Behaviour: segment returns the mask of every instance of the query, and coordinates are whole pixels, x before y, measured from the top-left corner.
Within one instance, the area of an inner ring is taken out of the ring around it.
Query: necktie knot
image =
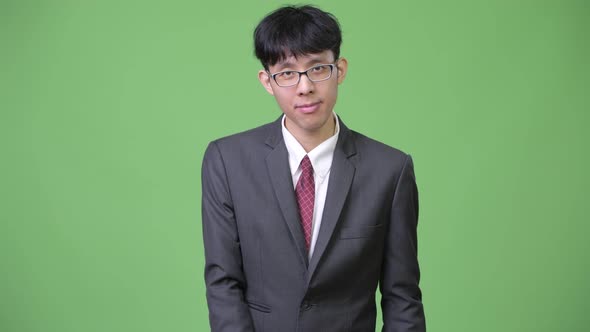
[[[305,155],[300,164],[303,173],[305,173],[309,172],[313,173],[313,168],[310,160],[308,156],[309,155]]]

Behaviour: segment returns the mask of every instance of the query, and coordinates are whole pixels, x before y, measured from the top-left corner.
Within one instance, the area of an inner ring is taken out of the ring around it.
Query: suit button
[[[310,309],[311,309],[312,305],[312,304],[307,301],[303,301],[301,305],[301,309],[302,311],[306,311]]]

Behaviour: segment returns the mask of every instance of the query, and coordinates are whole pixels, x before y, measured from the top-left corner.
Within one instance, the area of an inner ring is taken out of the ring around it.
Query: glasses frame
[[[268,71],[267,72],[272,78],[279,87],[291,87],[297,85],[300,81],[303,74],[311,81],[314,82],[319,82],[327,80],[331,78],[335,67],[336,67],[336,63],[324,64],[319,63],[313,66],[305,70],[306,71],[286,70],[282,71],[272,74]],[[327,78],[323,79],[317,80],[312,79],[308,74],[309,71],[320,66],[330,66],[330,74]],[[297,73],[298,75],[297,81],[295,83],[288,85],[280,85],[276,79],[276,76],[286,72],[290,72]]]

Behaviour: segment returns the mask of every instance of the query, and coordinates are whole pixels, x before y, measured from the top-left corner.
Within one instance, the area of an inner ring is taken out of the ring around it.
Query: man
[[[272,123],[212,142],[205,153],[202,170],[202,217],[206,261],[205,272],[211,331],[374,331],[376,314],[375,293],[378,283],[381,290],[384,331],[425,331],[425,321],[419,285],[419,267],[417,257],[418,198],[411,156],[348,129],[333,111],[339,85],[346,77],[348,61],[339,56],[341,40],[340,26],[332,15],[312,6],[280,8],[263,19],[255,29],[255,52],[264,67],[257,75],[263,86],[276,100],[284,115]]]

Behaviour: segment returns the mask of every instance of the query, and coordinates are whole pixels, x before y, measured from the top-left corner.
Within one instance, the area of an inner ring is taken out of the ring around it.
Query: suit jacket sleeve
[[[242,259],[235,215],[224,162],[218,147],[214,141],[208,147],[204,156],[202,168],[202,219],[205,254],[205,277],[210,326],[212,332],[233,331],[254,331],[249,310],[244,300],[245,279],[242,267]]]
[[[394,332],[421,332],[426,331],[421,291],[419,287],[420,273],[417,252],[418,195],[412,159],[408,154],[397,183],[391,209],[391,219],[387,231],[380,286],[382,295],[383,331]]]

